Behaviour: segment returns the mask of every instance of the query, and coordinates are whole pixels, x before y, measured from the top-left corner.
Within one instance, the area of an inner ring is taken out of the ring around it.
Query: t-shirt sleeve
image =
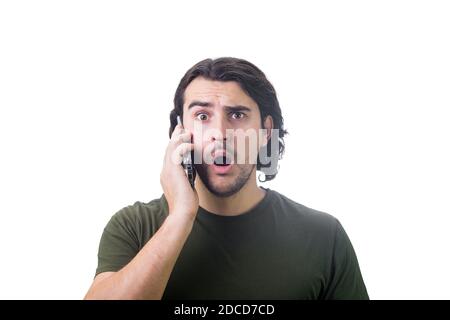
[[[128,212],[131,208],[124,208],[113,216],[107,224],[103,231],[100,242],[98,252],[98,263],[95,275],[103,272],[112,271],[116,272],[123,268],[126,265],[136,256],[139,251],[139,242],[133,222],[130,220]]]
[[[329,282],[324,297],[325,299],[344,300],[368,300],[369,298],[363,279],[358,262],[357,257],[349,238],[339,221],[337,221],[333,253]]]

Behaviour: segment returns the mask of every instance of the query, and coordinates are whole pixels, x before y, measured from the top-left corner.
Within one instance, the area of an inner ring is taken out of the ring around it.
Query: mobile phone
[[[196,172],[194,168],[192,158],[193,160],[193,151],[190,152],[183,157],[182,164],[183,167],[189,182],[192,188],[196,188],[194,186],[195,176],[196,178]],[[180,116],[178,114],[177,119],[177,123],[183,127]]]

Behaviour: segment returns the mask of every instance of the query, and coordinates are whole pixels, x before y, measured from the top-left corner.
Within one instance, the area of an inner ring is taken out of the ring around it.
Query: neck
[[[254,207],[264,198],[266,191],[256,185],[256,167],[247,182],[240,191],[228,197],[219,197],[211,193],[204,185],[200,179],[196,179],[196,188],[199,198],[199,205],[206,210],[217,215],[230,216],[235,216],[246,212]]]

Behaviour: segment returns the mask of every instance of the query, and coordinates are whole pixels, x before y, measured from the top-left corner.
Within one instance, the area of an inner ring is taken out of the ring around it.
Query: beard
[[[245,165],[239,165],[235,164],[233,169],[237,171],[237,176],[233,177],[227,177],[227,183],[215,183],[214,179],[213,174],[209,173],[207,164],[199,164],[194,166],[198,175],[208,190],[210,192],[214,195],[222,198],[229,197],[235,194],[241,190],[245,185],[251,176],[257,164]]]

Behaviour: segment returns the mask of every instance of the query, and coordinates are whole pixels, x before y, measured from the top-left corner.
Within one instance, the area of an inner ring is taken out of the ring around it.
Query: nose
[[[228,126],[227,119],[224,117],[220,115],[221,116],[216,116],[212,126],[213,131],[212,132],[211,138],[211,142],[221,142],[225,143],[229,137],[227,137],[227,132]]]

